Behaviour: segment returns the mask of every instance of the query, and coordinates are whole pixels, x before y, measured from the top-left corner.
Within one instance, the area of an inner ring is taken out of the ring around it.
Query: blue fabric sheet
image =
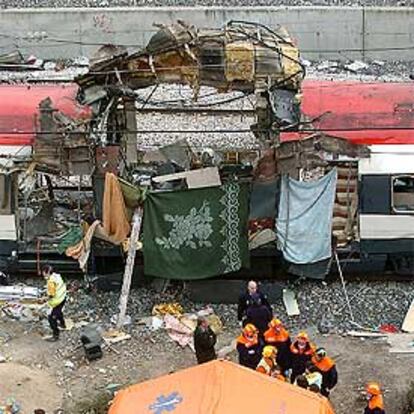
[[[284,258],[290,262],[298,264],[314,263],[330,257],[331,253],[332,220],[337,177],[337,171],[334,169],[319,180],[310,182],[303,182],[295,180],[286,176],[282,177],[279,210],[276,226],[279,250],[283,252]]]

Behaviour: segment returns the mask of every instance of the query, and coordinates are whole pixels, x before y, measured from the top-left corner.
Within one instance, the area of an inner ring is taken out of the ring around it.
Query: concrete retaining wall
[[[231,19],[261,22],[269,26],[284,25],[298,41],[303,57],[309,59],[355,59],[368,58],[386,60],[413,60],[414,8],[298,7],[252,7],[234,8],[211,7],[207,8],[121,8],[95,9],[38,9],[0,10],[0,53],[12,50],[16,46],[24,53],[32,54],[46,58],[67,58],[90,54],[102,43],[124,44],[132,48],[143,46],[155,31],[153,23],[168,23],[181,19],[194,24],[199,27],[221,27]]]

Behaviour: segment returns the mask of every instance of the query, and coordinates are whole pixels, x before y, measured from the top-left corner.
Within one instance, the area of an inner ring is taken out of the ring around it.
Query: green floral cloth
[[[143,240],[144,266],[145,274],[170,279],[197,279],[206,278],[239,270],[240,268],[249,266],[249,259],[247,233],[248,201],[248,185],[232,182],[221,186],[217,187],[167,192],[153,192],[148,194],[144,206]]]
[[[62,255],[66,250],[69,247],[75,246],[77,244],[81,241],[83,237],[83,233],[81,227],[79,226],[72,226],[62,237],[62,238],[57,248],[58,252]]]

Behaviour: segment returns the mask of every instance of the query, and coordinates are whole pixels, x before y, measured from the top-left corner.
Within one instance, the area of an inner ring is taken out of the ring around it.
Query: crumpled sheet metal
[[[225,74],[228,82],[243,81],[253,82],[255,75],[255,50],[253,44],[250,42],[237,41],[226,45],[225,54]]]

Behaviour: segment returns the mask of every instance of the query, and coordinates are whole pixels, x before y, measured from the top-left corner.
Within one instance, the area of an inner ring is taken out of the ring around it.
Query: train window
[[[393,177],[392,182],[392,198],[393,208],[394,212],[401,213],[414,213],[414,175],[409,176],[401,176]]]

